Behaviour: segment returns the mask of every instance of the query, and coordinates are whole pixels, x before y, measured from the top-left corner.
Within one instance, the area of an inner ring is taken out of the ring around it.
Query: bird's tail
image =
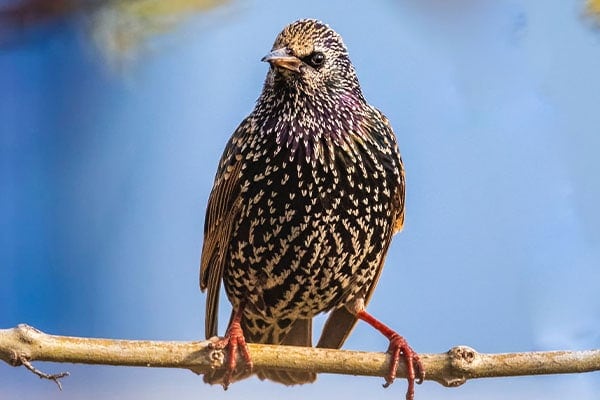
[[[290,326],[284,334],[278,327],[267,327],[261,330],[261,334],[253,335],[249,324],[255,325],[257,321],[249,321],[244,318],[242,320],[242,328],[245,333],[245,337],[247,341],[252,343],[275,344],[312,347],[312,319],[298,319],[292,322]],[[316,373],[312,372],[292,372],[284,370],[272,369],[256,369],[255,372],[261,380],[267,379],[287,385],[296,385],[300,384],[311,383],[316,380]]]

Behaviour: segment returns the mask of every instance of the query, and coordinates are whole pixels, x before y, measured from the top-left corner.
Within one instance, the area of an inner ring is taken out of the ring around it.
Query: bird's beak
[[[264,62],[269,62],[273,66],[282,68],[299,73],[300,73],[300,66],[302,65],[302,61],[298,58],[294,56],[289,55],[286,47],[278,49],[272,51],[260,60]]]

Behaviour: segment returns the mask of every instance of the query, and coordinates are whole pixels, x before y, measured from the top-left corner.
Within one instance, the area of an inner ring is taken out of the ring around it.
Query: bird
[[[217,336],[219,297],[222,283],[232,310],[226,334],[213,342],[213,347],[227,350],[226,367],[203,376],[206,383],[221,384],[226,390],[230,383],[256,373],[258,377],[289,385],[314,382],[315,373],[254,369],[247,343],[312,346],[312,320],[317,314],[330,312],[316,347],[339,349],[359,320],[365,321],[389,339],[390,367],[383,386],[388,387],[394,380],[399,361],[404,358],[408,379],[407,399],[413,399],[415,382],[422,383],[425,371],[418,355],[399,334],[367,312],[366,308],[381,274],[392,237],[404,226],[405,206],[405,173],[395,134],[386,116],[366,101],[342,37],[325,23],[314,19],[301,19],[287,25],[276,38],[270,52],[261,59],[270,65],[262,91],[253,110],[240,124],[227,143],[219,163],[207,206],[200,266],[200,289],[207,292],[205,331],[207,339]],[[237,366],[238,352],[245,365]]]

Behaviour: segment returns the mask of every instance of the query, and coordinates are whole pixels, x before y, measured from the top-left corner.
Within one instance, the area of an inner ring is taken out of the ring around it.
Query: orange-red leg
[[[408,387],[406,395],[407,400],[414,400],[414,388],[415,380],[420,384],[424,380],[425,372],[417,353],[410,347],[405,339],[393,330],[372,316],[363,309],[356,313],[357,317],[371,325],[389,339],[390,343],[388,351],[391,355],[391,360],[389,372],[385,379],[386,383],[382,386],[387,387],[392,384],[396,376],[396,372],[401,355],[404,359],[406,364],[407,372]]]
[[[248,370],[252,369],[253,365],[241,325],[241,320],[244,308],[244,304],[241,304],[234,315],[226,332],[225,336],[214,343],[212,347],[219,349],[224,349],[226,346],[228,350],[227,366],[227,370],[223,378],[222,384],[224,389],[227,390],[234,372],[237,366],[237,354],[239,350],[245,362],[245,366]]]

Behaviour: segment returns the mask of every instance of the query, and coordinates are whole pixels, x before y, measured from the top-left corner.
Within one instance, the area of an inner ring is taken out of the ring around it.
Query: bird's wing
[[[394,234],[399,232],[403,229],[404,225],[405,215],[405,177],[404,168],[402,162],[400,164],[401,182],[403,183],[396,188],[396,192],[394,198],[396,213],[396,218],[394,224]]]
[[[385,137],[390,139],[389,148],[393,149],[395,155],[390,158],[396,164],[395,167],[398,171],[399,177],[397,184],[393,193],[393,209],[397,215],[394,220],[393,231],[394,234],[402,230],[404,225],[405,213],[405,174],[403,162],[399,152],[395,134],[394,133],[389,120],[385,115],[375,108],[372,109],[379,115],[383,128],[387,133]]]
[[[224,267],[227,260],[227,252],[233,228],[242,205],[240,178],[244,162],[241,152],[241,147],[249,132],[251,124],[246,119],[238,128],[229,141],[223,153],[208,202],[204,228],[204,239],[201,258],[200,273],[200,287],[202,291],[207,290],[205,333],[207,338],[217,335],[218,319],[218,306],[220,287]]]

